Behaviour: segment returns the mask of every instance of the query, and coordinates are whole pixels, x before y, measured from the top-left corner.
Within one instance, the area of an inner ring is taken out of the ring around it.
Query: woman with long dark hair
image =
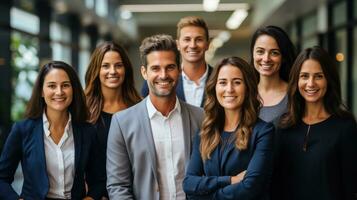
[[[275,26],[266,26],[256,30],[252,38],[250,49],[251,64],[256,69],[256,73],[258,76],[258,91],[262,101],[263,106],[260,110],[259,117],[265,121],[272,122],[277,126],[280,116],[287,111],[287,107],[288,97],[287,98],[288,78],[291,67],[296,57],[295,48],[285,31],[279,27]]]
[[[204,108],[205,116],[201,130],[194,140],[192,156],[187,170],[187,174],[183,184],[183,188],[189,198],[196,199],[264,199],[268,198],[268,184],[272,169],[272,136],[274,129],[272,124],[264,122],[258,118],[259,108],[261,104],[258,98],[257,81],[254,75],[254,69],[246,62],[242,59],[237,57],[224,58],[219,64],[218,64],[208,82],[206,88],[206,93],[207,99]]]
[[[96,137],[99,144],[97,147],[99,155],[94,155],[98,163],[99,168],[97,170],[96,177],[106,184],[106,159],[107,141],[112,115],[117,112],[127,108],[142,100],[135,88],[132,65],[126,52],[123,47],[113,42],[104,42],[97,47],[92,54],[85,78],[86,86],[85,92],[87,99],[87,105],[90,111],[89,122],[93,123],[97,129],[97,133]],[[103,187],[100,193],[93,195],[98,198],[103,197],[108,197],[108,195],[105,187]]]
[[[279,129],[277,133],[278,149],[276,157],[276,169],[274,173],[273,183],[274,187],[273,194],[273,199],[298,199],[313,200],[317,199],[338,200],[356,199],[357,189],[357,129],[356,122],[352,114],[348,112],[342,102],[341,95],[340,79],[334,62],[330,57],[326,51],[319,47],[315,47],[306,49],[299,54],[291,70],[288,92],[289,97],[288,110],[287,114],[283,116]]]
[[[93,198],[90,194],[95,192],[101,187],[99,181],[88,177],[94,177],[96,163],[92,159],[91,154],[95,153],[93,148],[94,144],[94,130],[92,126],[86,122],[88,114],[86,106],[84,93],[79,80],[74,69],[66,63],[58,61],[53,61],[46,64],[41,68],[34,86],[32,94],[26,110],[26,119],[22,121],[15,123],[7,139],[2,153],[0,159],[0,199],[36,199],[40,200],[47,199],[82,199],[87,196],[85,182],[88,184],[88,197]],[[14,174],[19,162],[21,162],[24,179],[24,182],[20,196],[12,188],[11,183],[14,179]]]

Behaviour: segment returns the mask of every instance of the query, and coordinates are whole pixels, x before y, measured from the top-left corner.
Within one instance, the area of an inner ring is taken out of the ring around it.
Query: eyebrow
[[[48,81],[50,82],[46,82],[46,84],[55,84],[58,82],[52,81]],[[61,82],[61,84],[66,83],[71,83],[71,81],[67,80],[69,81],[65,81]]]

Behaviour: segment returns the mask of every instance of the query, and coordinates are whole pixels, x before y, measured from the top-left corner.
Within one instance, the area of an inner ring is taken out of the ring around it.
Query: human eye
[[[47,84],[47,87],[51,89],[55,89],[56,87],[56,85],[54,84]]]
[[[159,72],[159,67],[157,66],[152,66],[150,67],[151,71],[157,72],[158,70]]]
[[[239,85],[243,82],[240,80],[235,80],[233,82],[235,85]]]
[[[118,63],[114,66],[117,68],[125,67],[124,66],[124,64],[122,63]]]
[[[71,86],[71,84],[69,83],[65,83],[61,86],[64,88],[70,88]]]
[[[307,79],[309,77],[308,74],[304,73],[301,73],[299,77],[302,79]]]
[[[280,56],[281,55],[280,51],[276,50],[273,50],[271,53],[272,56]]]
[[[108,64],[102,64],[101,67],[106,69],[110,67],[109,66]]]
[[[262,55],[264,54],[264,50],[262,49],[257,49],[255,52],[257,53],[255,54]]]
[[[314,77],[316,77],[316,79],[320,80],[324,78],[324,75],[322,74],[318,74]]]
[[[176,69],[176,65],[169,65],[167,68],[167,70],[172,71]]]
[[[224,80],[218,80],[217,84],[218,82],[218,85],[225,85],[226,83],[226,81]]]

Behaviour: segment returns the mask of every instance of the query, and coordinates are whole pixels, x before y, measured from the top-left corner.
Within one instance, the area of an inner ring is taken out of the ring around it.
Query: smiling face
[[[272,37],[268,35],[262,35],[257,38],[257,39],[254,46],[253,53],[254,66],[260,75],[261,76],[279,76],[279,70],[281,65],[282,59],[281,52],[279,47],[275,39]]]
[[[225,65],[221,67],[221,68],[218,74],[217,81],[215,88],[216,92],[216,96],[219,103],[224,109],[226,111],[230,110],[231,111],[239,111],[243,104],[245,96],[245,92],[246,88],[243,75],[241,71],[238,67],[231,65]]]
[[[125,75],[125,67],[123,63],[122,59],[119,53],[115,51],[109,51],[104,54],[104,56],[101,65],[100,71],[99,73],[99,77],[101,84],[102,89],[106,88],[109,89],[117,89],[121,86],[124,81]]]
[[[73,95],[73,91],[71,82],[67,74],[64,70],[55,68],[51,70],[50,70],[46,76],[45,75],[42,91],[42,97],[44,98],[46,105],[47,113],[50,112],[62,112],[67,111],[67,110],[70,105],[72,101]]]
[[[323,104],[323,100],[326,93],[327,87],[327,81],[321,67],[320,63],[314,60],[310,59],[308,59],[302,64],[299,76],[298,84],[298,88],[301,95],[305,100],[306,103],[321,104]]]
[[[142,66],[141,71],[144,78],[147,82],[149,87],[149,92],[150,96],[161,98],[162,97],[175,97],[175,90],[177,83],[178,78],[180,73],[179,68],[176,62],[176,57],[174,51],[153,51],[146,56],[147,61],[147,67]]]
[[[194,26],[185,26],[187,27],[183,27],[180,31],[180,36],[177,41],[177,46],[180,52],[182,59],[183,62],[195,63],[200,62],[204,62],[205,60],[205,53],[208,49],[208,38],[206,38],[206,34],[204,29],[200,27]]]

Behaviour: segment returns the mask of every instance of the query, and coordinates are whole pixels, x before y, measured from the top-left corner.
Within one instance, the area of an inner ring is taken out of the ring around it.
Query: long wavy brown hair
[[[221,68],[227,65],[231,65],[238,68],[242,73],[245,86],[245,97],[242,105],[240,114],[241,118],[237,129],[235,132],[235,145],[237,149],[242,150],[247,149],[249,141],[254,125],[258,119],[258,115],[261,104],[259,98],[257,86],[258,84],[257,78],[255,74],[254,68],[249,65],[246,61],[238,57],[228,57],[219,62],[213,71],[208,81],[205,89],[207,98],[204,107],[205,116],[202,124],[200,149],[203,160],[210,159],[210,155],[219,144],[221,140],[220,135],[224,128],[225,116],[224,108],[220,105],[216,96],[216,87],[218,75]]]
[[[129,107],[137,103],[141,100],[141,97],[135,88],[133,74],[133,68],[128,56],[124,48],[118,44],[111,42],[104,42],[97,47],[94,51],[91,56],[90,61],[85,77],[85,82],[86,86],[85,90],[85,94],[87,98],[87,105],[90,113],[89,122],[92,123],[96,123],[99,117],[104,105],[103,96],[101,89],[101,84],[99,76],[100,70],[105,53],[112,51],[119,53],[122,59],[125,69],[125,74],[124,81],[121,86],[121,95],[125,104]]]

